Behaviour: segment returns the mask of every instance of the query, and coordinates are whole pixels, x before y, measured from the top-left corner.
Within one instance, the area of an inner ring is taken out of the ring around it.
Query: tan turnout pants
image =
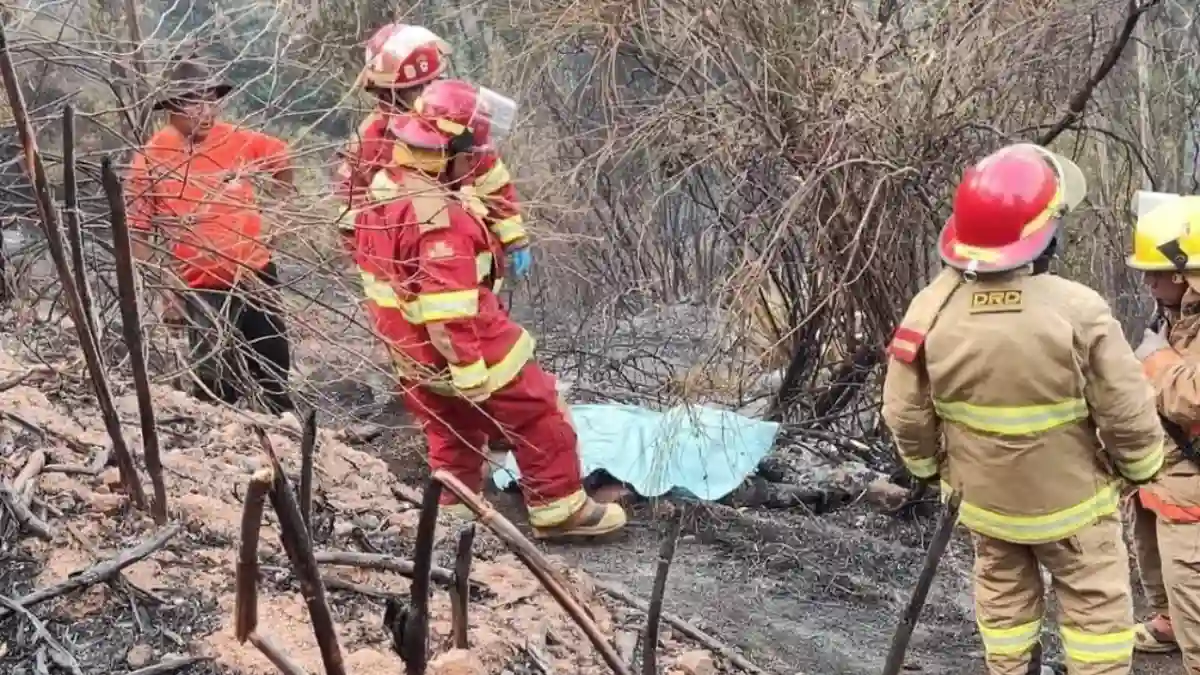
[[[1040,636],[1045,608],[1045,591],[1038,563],[1048,570],[1060,609],[1059,623],[1069,675],[1129,675],[1134,642],[1132,602],[1128,558],[1119,519],[1111,515],[1058,542],[1034,545],[1015,544],[975,534],[975,594],[977,623],[984,643],[989,675],[1025,675],[1039,671],[1030,664],[1041,660]]]
[[[1173,523],[1159,519],[1157,530],[1158,549],[1162,558],[1162,575],[1169,601],[1172,626],[1183,656],[1184,671],[1189,675],[1200,675],[1200,523]]]
[[[1163,562],[1160,556],[1158,532],[1158,519],[1156,514],[1143,506],[1137,492],[1133,492],[1124,502],[1124,515],[1131,528],[1131,540],[1137,564],[1140,581],[1150,609],[1153,614],[1169,615],[1168,595],[1163,578]]]

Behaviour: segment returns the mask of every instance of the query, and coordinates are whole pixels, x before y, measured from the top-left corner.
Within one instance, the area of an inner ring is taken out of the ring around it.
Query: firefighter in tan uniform
[[[1153,478],[1163,465],[1163,437],[1150,392],[1137,361],[1103,298],[1084,286],[1044,272],[1056,249],[1061,218],[1082,200],[1086,184],[1077,166],[1034,145],[1004,147],[968,170],[954,197],[954,210],[939,239],[939,251],[948,267],[913,300],[889,348],[890,361],[883,393],[883,413],[907,469],[921,480],[941,480],[943,495],[961,494],[960,523],[973,533],[976,613],[990,675],[1025,675],[1056,672],[1042,662],[1041,637],[1045,594],[1039,564],[1047,569],[1060,606],[1059,623],[1069,675],[1122,675],[1130,673],[1134,637],[1129,565],[1117,515],[1122,479],[1141,484]]]
[[[1200,675],[1200,468],[1194,458],[1195,439],[1200,431],[1200,320],[1200,197],[1140,192],[1137,201],[1138,218],[1129,266],[1145,273],[1145,281],[1166,319],[1153,329],[1147,329],[1135,353],[1141,360],[1144,371],[1154,387],[1158,409],[1169,429],[1166,468],[1155,481],[1136,494],[1141,506],[1154,514],[1156,528],[1135,530],[1139,545],[1139,568],[1159,566],[1169,605],[1168,617],[1156,616],[1139,627],[1139,643],[1166,650],[1176,641],[1183,654],[1185,673]]]

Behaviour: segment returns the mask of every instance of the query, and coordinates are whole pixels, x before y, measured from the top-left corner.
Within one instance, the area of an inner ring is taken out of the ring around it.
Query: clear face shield
[[[490,127],[490,144],[494,144],[510,135],[515,125],[518,104],[514,100],[485,87],[479,87],[476,99],[476,115],[487,120]]]

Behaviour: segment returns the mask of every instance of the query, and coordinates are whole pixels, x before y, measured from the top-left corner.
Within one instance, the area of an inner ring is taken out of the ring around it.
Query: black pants
[[[192,289],[184,295],[189,323],[190,364],[196,379],[192,392],[196,397],[209,402],[220,401],[232,404],[243,398],[255,399],[255,383],[264,406],[275,414],[295,409],[289,393],[290,346],[287,330],[279,309],[278,280],[275,264],[271,262],[258,276],[239,283],[227,290]]]

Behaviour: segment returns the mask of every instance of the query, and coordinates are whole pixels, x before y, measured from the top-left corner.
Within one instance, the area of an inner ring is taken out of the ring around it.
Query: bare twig
[[[913,589],[909,602],[897,625],[883,671],[883,675],[898,675],[904,667],[904,659],[912,633],[917,624],[941,559],[944,554],[953,533],[961,502],[961,494],[951,494],[934,535],[927,550],[922,570]]]
[[[168,675],[182,669],[195,664],[213,660],[209,657],[197,656],[188,657],[170,658],[153,665],[144,667],[127,673],[126,675]]]
[[[28,620],[34,628],[37,637],[45,641],[54,654],[54,660],[65,667],[74,675],[82,675],[78,662],[72,654],[49,632],[41,621],[18,602],[4,595],[0,595],[0,605],[9,611],[18,613]]]
[[[87,276],[87,269],[84,254],[78,199],[78,190],[76,158],[76,134],[74,108],[68,104],[63,106],[62,115],[62,137],[63,154],[62,175],[64,195],[64,205],[63,214],[65,222],[73,272],[76,285],[84,306],[90,308],[86,315],[87,327],[94,339],[99,340],[94,312],[90,310],[94,306]]]
[[[313,486],[314,456],[317,437],[317,414],[315,409],[312,409],[305,418],[300,446],[301,462],[299,505],[310,540],[312,536],[312,496]]]
[[[131,243],[123,192],[120,180],[113,168],[111,157],[104,157],[101,166],[101,178],[111,215],[117,283],[119,291],[118,300],[122,318],[124,338],[127,344],[139,412],[139,420],[142,433],[144,460],[153,485],[154,499],[151,510],[157,524],[165,524],[167,520],[167,496],[160,456],[159,440],[145,359],[145,347],[143,343]]]
[[[309,675],[305,669],[293,661],[284,653],[283,649],[276,644],[273,639],[256,631],[249,633],[248,640],[285,675]]]
[[[743,671],[755,675],[767,675],[766,671],[754,665],[732,647],[720,641],[679,617],[663,611],[661,619],[681,634],[695,641],[707,649],[724,658],[731,664]],[[643,612],[649,612],[649,603],[636,596],[622,587],[593,578],[594,585],[607,594]]]
[[[22,501],[18,494],[14,493],[11,487],[5,482],[0,482],[0,503],[10,512],[17,523],[30,533],[46,541],[52,541],[55,535],[53,528],[35,515]]]
[[[71,316],[77,330],[106,428],[111,438],[121,475],[122,483],[136,507],[144,509],[146,505],[145,495],[131,456],[125,443],[107,379],[105,366],[98,345],[88,329],[86,315],[92,308],[85,307],[77,289],[63,247],[62,235],[45,168],[38,150],[34,131],[27,114],[27,109],[12,61],[6,31],[0,25],[0,73],[25,155],[26,170],[31,176],[37,198],[37,208]]]
[[[476,524],[470,523],[463,527],[459,534],[457,542],[454,568],[455,582],[451,588],[452,630],[455,648],[460,649],[469,649],[468,631],[469,627],[468,614],[470,595],[470,574],[473,558],[472,548],[476,533]]]
[[[414,568],[410,596],[411,604],[406,616],[400,648],[400,654],[405,663],[407,675],[424,675],[427,667],[427,644],[428,636],[430,581],[433,551],[442,486],[436,479],[431,479],[425,491],[414,547]]]
[[[323,584],[304,522],[290,484],[268,437],[260,427],[254,426],[254,430],[271,461],[274,472],[274,483],[270,495],[271,502],[279,520],[280,538],[300,584],[302,594],[308,608],[325,669],[327,675],[345,675],[345,669],[335,627]]]
[[[414,562],[384,554],[380,554],[345,551],[321,551],[314,554],[318,563],[329,565],[341,565],[392,572],[410,578],[414,575]],[[431,580],[443,586],[449,586],[455,583],[455,576],[453,571],[441,567],[431,566]]]
[[[51,586],[37,590],[14,600],[18,605],[28,608],[72,591],[88,587],[101,582],[109,581],[125,568],[142,560],[163,547],[182,530],[182,524],[174,523],[161,530],[151,538],[136,546],[122,551],[115,556]],[[11,612],[7,610],[0,610],[0,619],[8,616]]]
[[[1048,145],[1080,119],[1097,86],[1104,80],[1119,61],[1122,54],[1129,42],[1142,16],[1151,9],[1159,4],[1160,0],[1128,0],[1125,20],[1100,63],[1082,86],[1070,99],[1067,110],[1059,120],[1038,139],[1038,145]]]
[[[657,656],[659,625],[663,607],[667,579],[683,523],[684,510],[681,506],[679,515],[662,543],[659,551],[657,567],[648,609],[646,627],[644,633],[642,675],[657,675]]]
[[[437,470],[432,477],[452,492],[475,513],[479,521],[493,531],[506,543],[579,626],[611,670],[618,675],[631,675],[631,671],[600,631],[587,609],[569,590],[570,586],[553,568],[541,553],[511,523],[446,470]]]
[[[122,572],[118,572],[114,580],[124,586],[124,590],[139,594],[144,598],[161,605],[167,604],[168,600],[162,596],[136,583]],[[74,525],[68,523],[65,528],[90,555],[99,561],[102,557],[99,552]]]
[[[274,471],[270,468],[264,468],[255,472],[250,481],[243,504],[240,545],[236,571],[235,622],[235,636],[239,642],[245,642],[257,627],[258,545],[266,498],[274,482]]]

